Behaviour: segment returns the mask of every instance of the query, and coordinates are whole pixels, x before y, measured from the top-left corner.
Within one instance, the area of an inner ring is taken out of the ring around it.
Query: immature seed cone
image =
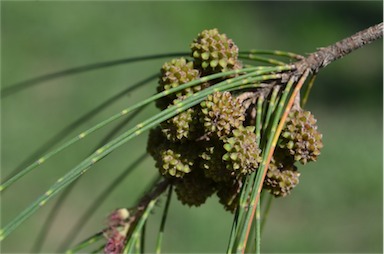
[[[245,119],[245,109],[237,98],[233,98],[230,92],[216,92],[216,93],[209,95],[206,100],[201,103],[201,117],[200,121],[203,123],[205,131],[209,134],[213,134],[218,137],[222,138],[230,134],[232,130],[240,127]]]
[[[209,197],[215,192],[215,184],[212,180],[205,177],[204,173],[201,169],[197,168],[190,173],[186,175],[181,179],[175,180],[175,190],[177,197],[183,204],[187,204],[189,206],[199,206],[204,203],[207,199]]]
[[[261,160],[261,151],[256,143],[256,136],[254,132],[255,128],[252,126],[245,127],[241,126],[239,128],[232,131],[232,135],[228,138],[224,140],[224,148],[227,152],[222,158],[227,164],[227,169],[231,170],[237,175],[243,175],[251,173],[255,171],[258,167]]]
[[[166,121],[161,124],[163,134],[164,134],[167,139],[173,142],[181,141],[183,142],[187,140],[193,140],[197,138],[199,134],[202,132],[198,118],[198,112],[195,106],[194,108],[190,108],[180,113],[174,117]],[[177,104],[182,100],[176,99],[173,103],[173,105]]]
[[[159,147],[156,148],[156,151],[153,157],[156,161],[156,166],[159,170],[161,174],[165,176],[178,177],[182,177],[186,174],[191,172],[197,158],[198,154],[194,147],[190,145],[182,145],[175,143],[170,143],[168,142]]]
[[[292,160],[290,164],[284,164],[281,162],[277,161],[273,158],[271,162],[264,181],[263,188],[267,190],[276,197],[284,197],[288,195],[291,191],[299,182],[299,178],[300,174],[296,166],[295,167]]]
[[[158,92],[162,92],[200,78],[200,74],[198,70],[194,68],[194,63],[183,58],[174,59],[169,62],[164,63],[161,69],[161,75],[159,81],[159,85],[157,89]],[[165,109],[174,99],[190,95],[207,87],[209,83],[204,83],[202,84],[187,88],[176,93],[171,94],[161,99],[157,100],[156,104],[159,109]]]
[[[190,134],[193,133],[195,129],[193,121],[195,120],[194,115],[195,115],[195,111],[191,108],[162,123],[161,125],[163,129],[162,130],[163,134],[167,137],[167,139],[173,142],[189,140],[191,140],[192,135]]]
[[[209,74],[223,72],[230,70],[239,69],[241,68],[241,64],[238,60],[238,48],[231,39],[227,38],[226,34],[220,34],[217,29],[213,29],[209,30],[205,30],[198,34],[198,36],[191,45],[192,55],[195,60],[196,66],[198,66],[202,69],[205,74]]]
[[[238,206],[240,193],[241,191],[242,184],[242,180],[238,179],[232,179],[231,181],[223,183],[220,183],[217,188],[218,189],[217,194],[219,198],[219,202],[224,206],[225,210],[229,211],[233,213]]]
[[[200,154],[201,162],[201,168],[203,168],[205,176],[217,182],[227,182],[233,178],[233,173],[225,168],[226,166],[222,159],[222,157],[226,152],[223,146],[223,142],[220,140],[212,139],[208,142],[207,142],[203,148],[203,152]]]
[[[305,164],[310,161],[315,161],[320,154],[320,150],[323,146],[322,139],[322,135],[317,129],[316,120],[312,114],[308,111],[306,111],[299,109],[301,110],[295,110],[290,113],[285,126],[282,132],[281,137],[281,142],[279,143],[279,147],[287,150],[290,155],[293,156],[294,160]]]

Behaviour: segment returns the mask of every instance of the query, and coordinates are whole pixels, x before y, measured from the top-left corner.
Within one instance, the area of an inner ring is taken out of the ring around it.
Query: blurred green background
[[[241,50],[256,49],[276,49],[305,54],[315,51],[319,47],[326,46],[367,27],[382,21],[382,1],[340,2],[106,2],[1,2],[2,42],[2,88],[32,77],[86,64],[130,57],[172,52],[187,52],[192,39],[203,29],[216,27],[233,39]],[[317,118],[320,131],[324,134],[324,149],[318,161],[303,168],[300,183],[288,198],[274,200],[262,239],[262,252],[285,253],[291,252],[378,253],[383,251],[382,174],[382,101],[383,97],[382,85],[383,53],[381,40],[365,47],[332,64],[320,72],[307,107]],[[111,97],[159,70],[164,59],[118,66],[53,80],[2,99],[1,174],[6,176],[38,148],[70,123]],[[164,253],[210,252],[223,253],[226,249],[232,218],[218,203],[213,196],[201,208],[187,208],[173,200],[164,240]],[[104,159],[83,176],[60,212],[44,247],[46,253],[55,251],[87,206],[122,172],[137,158],[145,152],[146,136],[142,135]],[[4,226],[61,176],[88,155],[112,127],[108,127],[64,152],[14,185],[2,195],[1,219]],[[156,174],[153,161],[149,158],[127,177],[79,233],[78,241],[101,229],[109,212],[115,208],[132,206]],[[54,202],[51,201],[2,243],[2,252],[29,252]],[[124,108],[155,93],[156,80],[130,93],[72,132],[71,137]],[[148,224],[148,252],[153,252],[162,208],[158,206]],[[148,107],[131,125],[156,113],[155,107]]]

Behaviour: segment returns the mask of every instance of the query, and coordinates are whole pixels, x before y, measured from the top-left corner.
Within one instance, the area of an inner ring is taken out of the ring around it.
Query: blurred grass
[[[161,53],[187,51],[192,39],[203,29],[216,27],[233,39],[240,49],[279,49],[305,54],[337,41],[382,20],[382,2],[125,2],[1,2],[2,42],[2,87],[40,75],[85,64],[129,57]],[[301,183],[288,198],[274,200],[262,241],[262,252],[382,252],[382,94],[382,41],[365,47],[321,70],[307,107],[317,116],[319,127],[324,135],[325,148],[317,163],[309,165],[302,169]],[[163,61],[158,60],[110,68],[50,81],[1,100],[2,115],[1,164],[2,177],[6,175],[43,143],[68,124],[118,92],[159,70]],[[222,209],[215,198],[211,198],[206,205],[198,209],[183,207],[174,199],[166,228],[164,252],[225,252],[232,217]],[[99,192],[131,162],[145,151],[146,137],[142,136],[112,154],[83,177],[75,193],[63,208],[46,245],[46,251],[54,251],[78,216]],[[57,179],[89,153],[107,131],[105,130],[67,151],[22,180],[2,195],[2,225],[4,225]],[[101,228],[106,216],[112,209],[123,206],[132,206],[156,172],[153,161],[149,159],[132,174],[101,208],[80,235],[79,240]],[[28,252],[49,210],[49,204],[2,243],[2,252]],[[74,135],[121,109],[155,92],[156,81],[130,94],[72,133]],[[148,226],[149,242],[154,242],[162,209],[157,209]],[[143,119],[158,111],[151,106],[136,120]]]

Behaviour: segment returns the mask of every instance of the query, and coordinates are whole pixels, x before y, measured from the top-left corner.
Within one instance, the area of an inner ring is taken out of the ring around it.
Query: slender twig
[[[379,23],[379,24],[372,26],[338,42],[327,47],[321,48],[317,51],[311,54],[303,60],[296,63],[298,73],[304,73],[306,69],[310,69],[312,72],[317,73],[319,69],[324,67],[336,60],[341,58],[359,48],[374,41],[383,37],[383,23]]]

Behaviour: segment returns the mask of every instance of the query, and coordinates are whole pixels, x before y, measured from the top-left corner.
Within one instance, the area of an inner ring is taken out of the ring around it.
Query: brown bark
[[[309,68],[313,73],[317,73],[319,69],[324,67],[336,60],[341,58],[355,50],[363,46],[383,37],[383,23],[379,23],[379,24],[372,26],[353,35],[325,48],[321,48],[317,51],[311,54],[303,60],[296,63],[298,73],[300,74],[304,73],[305,69]]]

